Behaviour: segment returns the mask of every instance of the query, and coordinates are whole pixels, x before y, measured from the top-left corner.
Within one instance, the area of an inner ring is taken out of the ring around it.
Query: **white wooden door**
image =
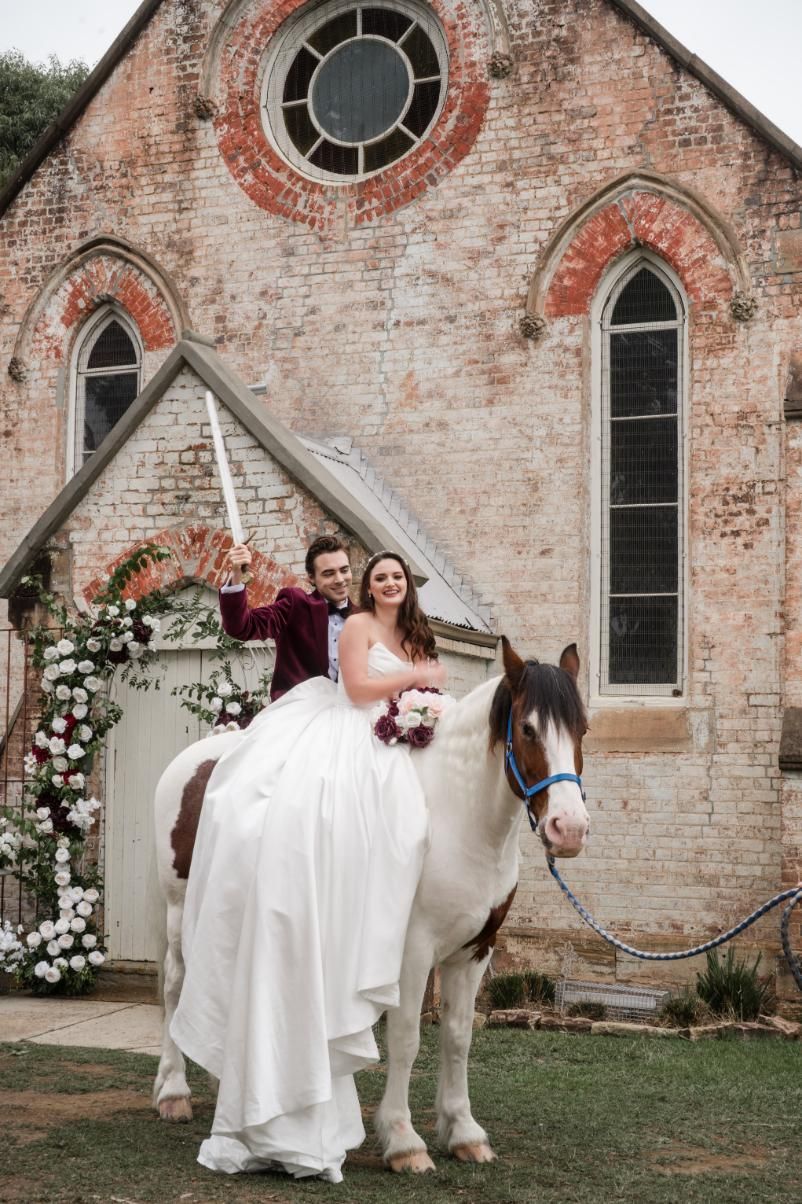
[[[111,733],[107,748],[105,806],[105,925],[109,955],[113,960],[154,961],[158,953],[148,921],[150,910],[147,899],[153,844],[153,799],[156,782],[171,759],[203,734],[200,721],[190,714],[171,693],[173,687],[202,679],[202,653],[198,651],[162,652],[160,657],[165,676],[157,670],[161,688],[141,691],[117,684],[113,696],[123,709],[123,718]]]
[[[157,954],[152,927],[152,903],[147,896],[155,881],[152,871],[153,827],[153,795],[158,779],[170,760],[191,743],[208,733],[208,726],[193,717],[170,692],[177,686],[205,680],[219,663],[211,654],[211,649],[161,650],[156,675],[161,687],[141,692],[117,683],[113,696],[123,709],[123,718],[110,734],[107,750],[105,781],[105,928],[110,959],[118,961],[153,961]],[[252,690],[273,658],[267,646],[256,644],[243,648],[240,658],[232,658],[232,674],[238,683]]]

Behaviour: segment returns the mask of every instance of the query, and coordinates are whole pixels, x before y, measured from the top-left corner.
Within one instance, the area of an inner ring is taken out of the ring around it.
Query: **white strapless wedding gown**
[[[397,1006],[405,934],[428,837],[428,819],[422,791],[407,748],[382,745],[371,732],[370,709],[353,706],[341,685],[319,677],[299,685],[263,712],[215,767],[206,793],[186,894],[182,938],[187,973],[170,1032],[182,1051],[220,1080],[211,1137],[200,1147],[199,1162],[215,1171],[259,1171],[277,1163],[294,1176],[321,1175],[338,1182],[347,1150],[359,1146],[366,1136],[352,1074],[379,1058],[371,1027],[387,1007]],[[382,644],[374,644],[367,659],[370,677],[392,675],[403,663]]]

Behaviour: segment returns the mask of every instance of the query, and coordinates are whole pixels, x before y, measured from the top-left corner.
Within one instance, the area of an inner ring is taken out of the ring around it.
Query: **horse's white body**
[[[490,1161],[494,1156],[485,1132],[472,1117],[467,1086],[467,1058],[472,1035],[475,996],[492,951],[492,939],[518,880],[518,840],[523,807],[506,780],[502,745],[488,750],[488,713],[499,680],[483,684],[446,713],[429,748],[412,753],[431,813],[431,840],[408,928],[402,968],[400,1007],[387,1013],[388,1067],[386,1090],[375,1121],[386,1162],[394,1169],[426,1170],[432,1166],[425,1145],[412,1126],[408,1102],[409,1077],[418,1050],[420,1008],[429,971],[434,965],[441,968],[441,1063],[437,1102],[438,1133],[448,1150],[465,1161]],[[236,733],[203,739],[180,754],[165,771],[156,791],[156,834],[160,880],[167,903],[167,948],[164,966],[165,1023],[162,1055],[153,1097],[164,1119],[186,1120],[192,1115],[182,1056],[169,1035],[169,1024],[179,996],[183,975],[180,937],[185,884],[175,873],[171,840],[184,787],[201,764],[218,758],[239,738]],[[549,789],[548,814],[541,818],[541,829],[552,828],[551,851],[573,855],[581,850],[587,829],[587,816],[576,784],[561,781]],[[549,773],[575,773],[574,742],[551,726],[543,736]]]

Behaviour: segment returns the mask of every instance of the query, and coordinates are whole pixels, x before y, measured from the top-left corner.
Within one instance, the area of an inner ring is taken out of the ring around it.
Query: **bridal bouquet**
[[[414,748],[424,748],[431,742],[438,720],[454,699],[433,688],[414,688],[402,692],[398,697],[381,703],[372,711],[372,724],[374,733],[379,740],[389,745],[405,743]]]

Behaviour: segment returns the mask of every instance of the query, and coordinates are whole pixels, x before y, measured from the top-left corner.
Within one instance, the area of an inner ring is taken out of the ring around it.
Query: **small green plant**
[[[607,1012],[605,1005],[597,1001],[582,1000],[574,1003],[569,1006],[566,1011],[566,1015],[570,1017],[581,1017],[596,1021],[601,1021],[606,1018]]]
[[[769,982],[759,978],[757,970],[762,956],[758,954],[753,963],[748,965],[746,959],[736,961],[734,951],[731,947],[722,961],[714,950],[708,951],[706,970],[697,975],[696,992],[714,1014],[722,1016],[730,1016],[743,1021],[753,1020],[771,1004],[772,994]]]
[[[488,987],[489,998],[493,1009],[506,1009],[523,1007],[527,1001],[524,975],[516,973],[498,974],[490,980]]]
[[[532,1002],[549,1006],[553,1006],[555,1001],[555,993],[556,985],[554,979],[547,975],[534,970],[530,970],[523,973],[524,986],[527,999]]]
[[[702,1023],[709,1015],[708,1008],[693,986],[686,986],[682,991],[668,997],[663,1004],[658,1014],[658,1019],[667,1025],[684,1028]]]

